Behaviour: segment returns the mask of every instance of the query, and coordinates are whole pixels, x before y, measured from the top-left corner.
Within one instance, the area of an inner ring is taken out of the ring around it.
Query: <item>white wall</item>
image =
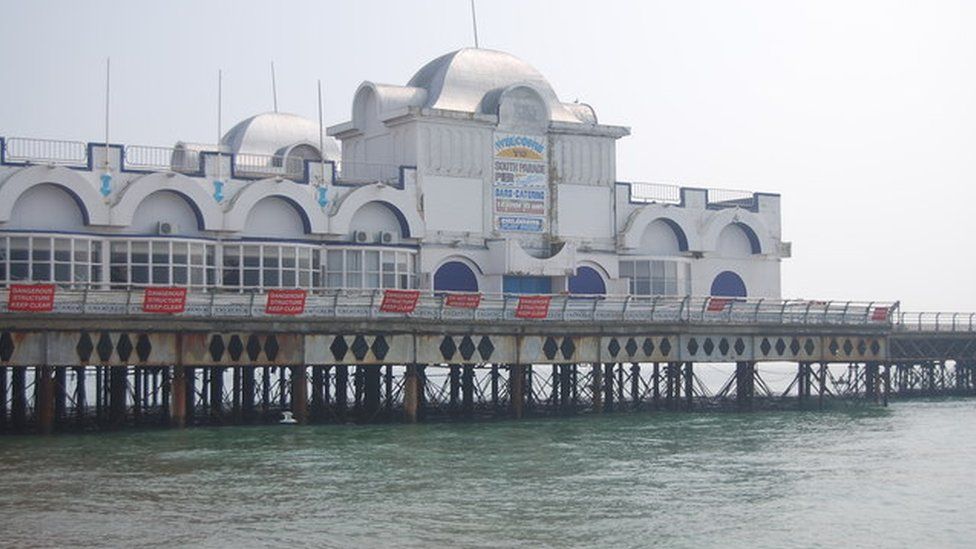
[[[84,228],[84,218],[74,199],[64,190],[53,184],[45,184],[32,187],[21,195],[16,201],[9,222],[3,228],[14,229],[71,230],[79,230]]]
[[[282,199],[274,197],[267,197],[257,202],[248,214],[243,235],[251,237],[269,237],[278,238],[301,239],[306,237],[304,225],[301,216],[291,204]]]
[[[558,225],[558,236],[575,237],[592,239],[613,237],[611,192],[609,188],[596,186],[562,184],[555,186],[557,209],[555,217]]]
[[[428,231],[467,232],[482,233],[484,229],[483,214],[484,181],[480,179],[427,175],[424,179],[424,187],[423,202]]]
[[[350,232],[360,231],[365,231],[373,237],[378,233],[382,231],[390,232],[396,235],[403,236],[400,223],[394,213],[386,206],[378,202],[369,202],[360,207],[353,216],[350,225]]]
[[[167,191],[159,191],[148,195],[139,205],[134,212],[132,225],[125,231],[140,234],[157,234],[159,222],[168,222],[175,225],[177,235],[198,235],[200,232],[198,228],[198,220],[191,206],[180,196],[175,193]]]

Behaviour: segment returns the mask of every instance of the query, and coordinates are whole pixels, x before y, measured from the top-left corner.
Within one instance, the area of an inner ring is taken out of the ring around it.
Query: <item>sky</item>
[[[766,1],[480,0],[476,3],[480,46],[512,53],[540,69],[563,101],[581,100],[594,106],[601,122],[631,127],[632,135],[618,141],[617,179],[781,193],[784,240],[793,242],[793,257],[782,262],[784,297],[900,301],[904,310],[976,311],[976,215],[976,39],[976,2],[941,0],[917,1]],[[317,119],[316,80],[323,80],[326,125],[348,120],[354,91],[363,80],[403,85],[429,59],[473,43],[469,0],[249,1],[105,1],[1,0],[0,135],[93,141],[104,139],[104,65],[108,56],[112,67],[110,136],[113,142],[169,146],[178,141],[216,141],[217,70],[223,70],[223,129],[250,115],[273,109],[270,64],[275,63],[279,109]]]

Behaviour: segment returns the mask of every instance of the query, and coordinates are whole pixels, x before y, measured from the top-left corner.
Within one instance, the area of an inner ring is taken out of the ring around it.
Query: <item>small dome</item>
[[[466,112],[484,112],[484,101],[486,96],[514,85],[525,84],[535,89],[549,106],[553,120],[577,123],[583,121],[573,112],[561,103],[547,80],[533,67],[524,61],[508,53],[485,49],[465,48],[439,57],[425,65],[412,77],[407,86],[427,90],[425,107]]]
[[[233,153],[239,153],[261,155],[283,155],[297,146],[311,147],[317,151],[319,147],[319,128],[317,123],[297,115],[285,113],[268,112],[248,118],[231,128],[221,139],[221,145]],[[323,159],[337,161],[342,158],[336,141],[330,137],[325,137]]]

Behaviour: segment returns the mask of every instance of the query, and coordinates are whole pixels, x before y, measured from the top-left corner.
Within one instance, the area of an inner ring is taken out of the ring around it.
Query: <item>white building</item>
[[[790,247],[781,241],[779,196],[616,181],[615,141],[629,134],[629,128],[599,124],[595,110],[586,104],[561,102],[546,80],[528,64],[508,54],[484,49],[463,49],[430,61],[404,86],[364,82],[354,94],[351,121],[330,127],[322,148],[317,124],[297,116],[270,112],[247,119],[228,131],[219,146],[182,143],[166,148],[5,138],[0,151],[0,282],[53,281],[68,287],[135,287],[149,285],[187,285],[200,290],[251,291],[274,287],[335,288],[411,288],[495,292],[780,296],[780,262]]]

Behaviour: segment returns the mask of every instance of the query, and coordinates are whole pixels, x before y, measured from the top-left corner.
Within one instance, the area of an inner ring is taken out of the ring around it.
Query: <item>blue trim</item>
[[[689,248],[686,234],[678,223],[671,219],[663,217],[658,217],[651,222],[660,220],[666,223],[670,227],[678,241],[679,251],[687,252]]]
[[[432,282],[433,291],[454,291],[475,292],[479,291],[479,287],[477,277],[471,268],[466,264],[457,260],[452,260],[444,263],[433,273]]]
[[[568,290],[570,294],[595,295],[601,295],[606,294],[606,287],[604,279],[596,269],[584,265],[577,268],[576,274],[568,277]]]
[[[735,222],[731,224],[738,226],[746,235],[750,243],[752,254],[761,254],[762,252],[760,241],[754,230],[748,225],[742,222]]]
[[[710,295],[721,297],[730,297],[743,298],[747,297],[747,291],[745,283],[739,275],[732,271],[721,271],[713,280],[710,290]]]

